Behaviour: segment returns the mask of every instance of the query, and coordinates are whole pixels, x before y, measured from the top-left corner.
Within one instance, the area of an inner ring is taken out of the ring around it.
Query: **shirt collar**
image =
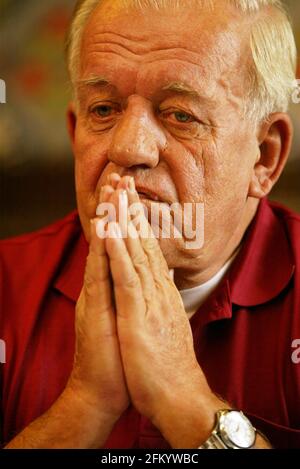
[[[204,283],[192,288],[188,289],[179,290],[186,311],[188,316],[192,316],[206,300],[216,289],[221,283],[223,279],[226,275],[234,261],[239,251],[239,247],[225,264],[214,276]]]
[[[88,253],[88,244],[85,238],[82,229],[79,236],[76,240],[74,245],[55,281],[54,286],[57,289],[70,299],[75,302],[78,300],[83,284],[84,275],[86,260]]]
[[[242,248],[233,265],[229,273],[229,279],[232,303],[242,306],[253,306],[265,303],[276,297],[287,285],[291,279],[295,268],[293,255],[287,235],[282,221],[280,221],[270,206],[267,199],[263,199],[260,204],[256,215],[249,228],[246,233]]]
[[[267,199],[263,199],[260,203],[258,210],[245,235],[242,246],[228,273],[221,283],[194,315],[191,319],[191,326],[194,331],[200,329],[208,323],[232,317],[233,305],[241,307],[250,307],[265,303],[277,297],[289,283],[292,278],[295,268],[293,254],[284,227],[271,208]]]

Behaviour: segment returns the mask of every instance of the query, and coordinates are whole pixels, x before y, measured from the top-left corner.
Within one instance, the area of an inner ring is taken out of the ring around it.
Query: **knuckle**
[[[98,291],[98,286],[93,275],[92,275],[88,272],[86,272],[84,276],[84,291],[87,296],[91,296],[92,297],[96,295]]]
[[[86,289],[88,289],[92,287],[94,285],[95,281],[94,277],[93,276],[90,272],[86,271],[84,277],[84,285]]]
[[[85,272],[85,283],[107,280],[108,276],[109,265],[107,257],[99,254],[89,253],[87,260]]]
[[[127,277],[126,281],[122,282],[121,286],[124,288],[125,288],[128,290],[135,290],[138,286],[138,278],[132,275],[132,276]]]
[[[144,267],[149,265],[147,256],[144,254],[136,254],[132,256],[132,261],[135,267],[140,268],[144,268]]]
[[[150,238],[145,238],[144,241],[145,247],[146,247],[148,251],[156,253],[158,248],[157,241],[155,238],[149,237]]]

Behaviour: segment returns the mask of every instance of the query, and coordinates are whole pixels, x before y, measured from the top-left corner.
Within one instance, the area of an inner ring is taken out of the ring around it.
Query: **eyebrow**
[[[102,77],[95,76],[94,78],[92,75],[92,77],[84,79],[77,80],[76,83],[79,87],[90,86],[99,86],[103,87],[111,85],[109,81],[106,78]]]
[[[178,93],[189,95],[196,98],[201,99],[203,98],[198,91],[197,91],[193,88],[187,84],[183,82],[171,82],[162,88],[162,91],[172,91]]]
[[[159,90],[160,92],[169,91],[174,92],[180,94],[189,96],[197,99],[203,101],[207,101],[214,104],[215,100],[207,96],[203,95],[187,83],[179,81],[175,81],[169,83]],[[85,79],[81,79],[77,81],[78,86],[81,87],[91,86],[92,87],[99,87],[103,88],[111,86],[115,88],[115,86],[104,77],[98,76],[92,76]]]
[[[199,91],[198,91],[187,83],[175,81],[168,84],[162,88],[162,91],[169,91],[177,93],[182,95],[189,96],[201,102],[207,102],[210,106],[214,107],[218,104],[215,98],[204,93],[203,94]]]

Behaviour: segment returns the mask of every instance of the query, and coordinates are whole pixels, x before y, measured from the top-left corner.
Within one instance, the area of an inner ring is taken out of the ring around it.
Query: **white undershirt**
[[[239,251],[238,249],[233,255],[226,263],[213,277],[203,284],[200,285],[193,288],[187,289],[179,290],[180,296],[181,294],[186,313],[190,319],[205,301],[213,291],[221,282],[225,275],[228,271],[232,263]]]

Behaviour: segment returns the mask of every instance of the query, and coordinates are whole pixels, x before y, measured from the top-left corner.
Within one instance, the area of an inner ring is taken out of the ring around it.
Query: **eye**
[[[103,118],[110,117],[113,111],[113,110],[112,106],[106,105],[97,105],[93,110],[94,113],[99,117]]]
[[[192,123],[196,121],[195,117],[189,113],[182,110],[166,109],[167,110],[162,110],[160,111],[163,118],[170,122],[168,123],[179,124],[187,124]]]
[[[181,111],[177,111],[173,113],[176,120],[181,123],[186,123],[194,121],[194,118],[189,114],[185,112]]]

